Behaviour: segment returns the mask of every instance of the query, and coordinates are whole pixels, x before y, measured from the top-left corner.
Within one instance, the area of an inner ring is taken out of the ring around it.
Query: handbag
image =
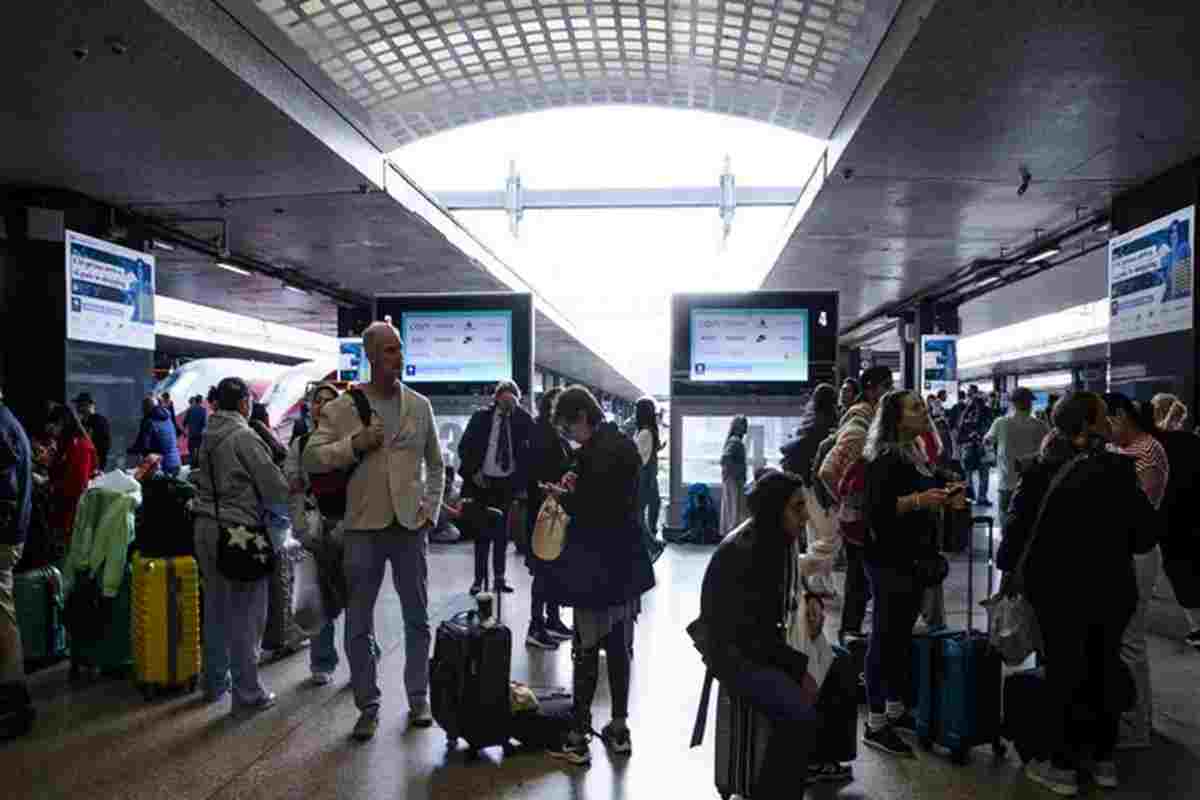
[[[1040,530],[1044,514],[1051,496],[1075,465],[1088,457],[1088,453],[1081,453],[1061,467],[1053,478],[1040,504],[1031,533],[1016,567],[1012,573],[1015,592],[1006,592],[1003,586],[999,592],[981,603],[988,612],[989,642],[1008,666],[1018,666],[1026,660],[1030,654],[1042,648],[1042,637],[1034,609],[1024,594],[1024,570],[1027,559]]]
[[[556,561],[565,547],[570,518],[555,496],[548,496],[541,506],[535,524],[532,540],[532,550],[539,559],[546,561]]]
[[[272,574],[275,564],[275,553],[265,525],[251,526],[240,525],[229,527],[221,523],[220,500],[213,464],[213,453],[210,449],[205,458],[213,493],[215,514],[219,533],[217,548],[217,569],[226,579],[244,582],[254,582]]]

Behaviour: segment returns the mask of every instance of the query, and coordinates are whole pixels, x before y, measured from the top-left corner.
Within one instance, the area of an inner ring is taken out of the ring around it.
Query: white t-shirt
[[[653,456],[653,436],[650,430],[643,428],[636,433],[634,440],[636,445],[643,465],[648,464]]]

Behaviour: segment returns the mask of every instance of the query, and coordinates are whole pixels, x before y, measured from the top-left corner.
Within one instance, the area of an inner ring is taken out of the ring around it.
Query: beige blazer
[[[417,529],[422,512],[426,521],[436,523],[440,510],[445,476],[443,459],[431,404],[426,397],[402,385],[394,401],[401,405],[400,437],[396,442],[385,442],[358,462],[350,440],[363,426],[352,398],[348,393],[322,407],[318,427],[311,435],[304,452],[304,469],[318,474],[357,465],[348,484],[345,529],[353,531],[372,531],[384,529],[396,522],[409,529]]]

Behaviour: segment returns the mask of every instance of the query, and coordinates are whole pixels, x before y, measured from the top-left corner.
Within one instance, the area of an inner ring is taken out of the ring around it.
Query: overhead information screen
[[[809,311],[804,309],[743,308],[692,308],[690,315],[691,341],[690,380],[702,382],[807,382],[809,378]]]
[[[472,310],[468,311],[404,311],[400,317],[401,333],[405,343],[405,381],[411,383],[489,383],[513,379],[513,314],[511,310]]]

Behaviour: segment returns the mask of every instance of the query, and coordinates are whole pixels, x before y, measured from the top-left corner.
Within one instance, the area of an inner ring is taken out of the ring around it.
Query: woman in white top
[[[657,537],[661,501],[658,482],[658,453],[664,448],[660,438],[656,404],[651,397],[643,397],[637,401],[635,408],[635,419],[637,430],[634,438],[641,460],[638,489],[638,518],[644,529],[647,546],[652,559],[656,559],[665,546]]]

